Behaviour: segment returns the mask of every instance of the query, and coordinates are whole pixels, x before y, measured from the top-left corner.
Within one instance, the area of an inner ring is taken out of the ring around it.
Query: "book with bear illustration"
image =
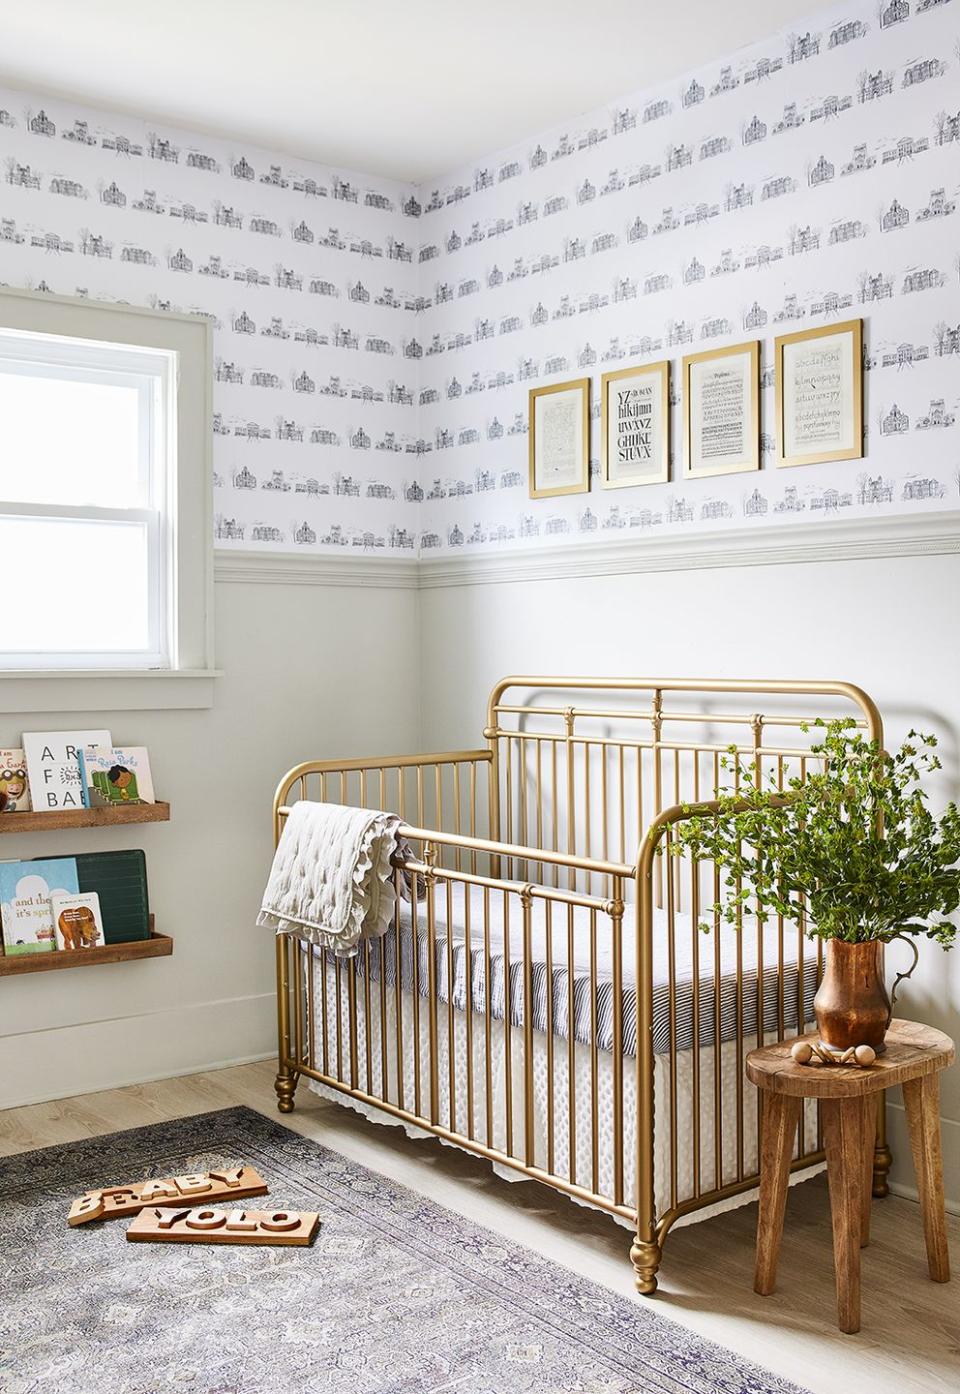
[[[59,950],[70,951],[81,950],[103,946],[104,934],[99,894],[95,892],[81,892],[74,894],[56,891],[51,894],[51,907],[56,939],[56,946]]]

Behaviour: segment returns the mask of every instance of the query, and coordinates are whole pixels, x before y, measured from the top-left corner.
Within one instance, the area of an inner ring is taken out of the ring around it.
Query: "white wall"
[[[422,691],[423,743],[433,749],[466,747],[477,741],[484,724],[486,697],[495,680],[509,672],[847,680],[863,686],[880,704],[888,742],[898,742],[913,723],[940,736],[945,770],[936,797],[960,797],[957,734],[960,729],[960,647],[956,642],[956,596],[960,581],[960,556],[940,556],[673,572],[441,587],[421,592],[422,671],[430,676]],[[924,942],[916,978],[906,986],[896,1011],[904,1016],[927,1021],[960,1039],[960,948],[948,954]],[[953,1070],[943,1079],[944,1144],[951,1201],[960,1207],[960,1071]],[[891,1126],[897,1154],[893,1180],[911,1187],[912,1168],[896,1108]],[[906,967],[909,950],[894,945],[888,964]]]
[[[172,957],[98,968],[0,979],[0,1107],[78,1093],[260,1056],[276,1048],[272,936],[254,923],[272,853],[271,807],[274,788],[286,769],[305,758],[416,749],[417,703],[411,663],[416,643],[416,591],[305,585],[218,584],[216,588],[216,659],[225,676],[215,680],[215,705],[211,710],[158,712],[26,713],[0,716],[0,746],[16,745],[22,729],[59,729],[72,722],[107,725],[117,741],[144,743],[149,748],[158,795],[171,801],[171,823],[104,831],[5,835],[0,855],[11,858],[130,847],[145,848],[151,905],[159,929],[175,938]]]

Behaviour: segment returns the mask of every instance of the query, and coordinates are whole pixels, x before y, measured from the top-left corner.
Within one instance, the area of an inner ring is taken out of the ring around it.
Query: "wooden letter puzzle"
[[[158,1179],[89,1191],[72,1203],[67,1222],[74,1227],[94,1220],[125,1217],[136,1214],[146,1206],[167,1207],[202,1201],[204,1205],[225,1200],[232,1204],[236,1200],[268,1194],[268,1187],[254,1167],[242,1165],[237,1167],[184,1175],[168,1179]]]
[[[131,1241],[198,1243],[255,1244],[294,1246],[306,1246],[311,1243],[319,1226],[319,1214],[315,1212],[240,1210],[227,1210],[205,1206],[192,1208],[143,1208],[129,1226],[125,1236]]]

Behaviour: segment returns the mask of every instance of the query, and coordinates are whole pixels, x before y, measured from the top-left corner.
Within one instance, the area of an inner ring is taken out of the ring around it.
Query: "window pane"
[[[15,371],[0,360],[0,501],[125,508],[145,505],[148,473],[141,443],[147,441],[146,423],[141,423],[142,404],[147,400],[140,378],[131,378],[129,386],[71,373]]]
[[[37,653],[41,662],[46,654],[144,652],[150,649],[147,528],[145,524],[0,517],[0,556],[10,592],[4,607],[0,639],[3,653]]]

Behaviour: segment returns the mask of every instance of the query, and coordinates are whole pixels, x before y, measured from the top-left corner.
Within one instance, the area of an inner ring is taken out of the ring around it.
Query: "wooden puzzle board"
[[[142,1209],[128,1227],[125,1235],[129,1241],[274,1245],[281,1246],[307,1246],[312,1242],[321,1220],[317,1212],[234,1210],[221,1209],[212,1205],[191,1208],[151,1207]]]
[[[268,1194],[268,1186],[254,1167],[244,1165],[233,1168],[214,1169],[205,1173],[193,1173],[170,1178],[150,1180],[89,1191],[72,1203],[68,1216],[70,1226],[78,1226],[94,1220],[127,1217],[136,1214],[146,1206],[161,1207],[204,1204],[225,1201],[232,1205],[236,1200]]]

